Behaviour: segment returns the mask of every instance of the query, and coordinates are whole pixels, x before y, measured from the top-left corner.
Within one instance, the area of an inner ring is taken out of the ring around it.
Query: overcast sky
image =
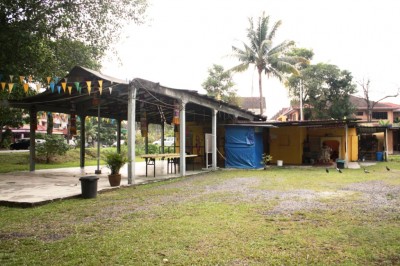
[[[208,75],[207,69],[214,64],[221,64],[227,69],[239,63],[228,56],[232,51],[232,45],[241,46],[241,41],[247,42],[246,35],[249,17],[258,18],[264,10],[273,21],[282,20],[282,25],[276,35],[275,44],[288,40],[295,40],[297,46],[312,49],[315,54],[312,64],[321,62],[333,64],[352,73],[355,81],[370,78],[372,95],[377,100],[385,94],[396,92],[400,85],[400,5],[400,1],[396,0],[337,0],[333,1],[329,0],[271,0],[267,1],[255,0],[148,0],[150,6],[148,10],[146,23],[140,26],[134,25],[128,27],[118,46],[120,61],[103,62],[103,73],[128,80],[139,77],[173,88],[203,91],[201,85]],[[267,98],[267,111],[269,118],[283,107],[288,107],[287,90],[275,80],[264,77],[264,94]],[[257,75],[251,67],[248,72],[233,75],[239,96],[259,96]],[[400,97],[388,100],[400,104]]]

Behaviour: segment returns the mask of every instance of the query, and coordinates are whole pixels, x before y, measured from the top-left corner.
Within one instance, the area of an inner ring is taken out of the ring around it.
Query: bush
[[[45,138],[46,141],[43,143],[37,144],[36,150],[38,157],[44,157],[46,161],[46,163],[50,163],[51,159],[54,155],[63,155],[67,152],[69,148],[67,144],[65,143],[63,138],[55,135],[46,135]]]
[[[159,153],[159,146],[152,144],[148,144],[148,154],[154,154]]]

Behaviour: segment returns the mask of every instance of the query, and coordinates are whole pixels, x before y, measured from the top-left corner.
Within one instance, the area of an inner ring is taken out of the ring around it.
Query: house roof
[[[244,109],[246,110],[253,109],[259,109],[260,107],[260,97],[239,97],[239,106]],[[265,97],[262,97],[263,108],[265,108]]]
[[[235,125],[240,125],[242,124],[255,126],[260,125],[258,126],[263,126],[267,125],[271,127],[285,127],[289,126],[310,127],[334,127],[343,126],[347,124],[348,126],[353,127],[357,125],[359,123],[357,119],[352,119],[347,118],[349,119],[337,120],[314,120],[292,121],[255,121],[247,122],[239,121],[234,124]]]
[[[367,109],[367,104],[365,99],[363,98],[352,95],[350,95],[350,102],[358,109]],[[378,109],[382,109],[380,110],[386,109],[393,110],[400,109],[400,105],[392,103],[386,102],[379,102],[377,103],[376,103],[373,109],[375,110]],[[369,101],[372,103],[375,101]]]
[[[274,116],[272,116],[271,120],[277,120],[280,116],[289,114],[293,109],[292,107],[285,107],[283,108],[277,112]]]
[[[100,103],[100,117],[127,120],[128,116],[128,89],[130,85],[137,89],[136,98],[136,121],[140,121],[141,116],[145,110],[148,123],[160,124],[163,118],[168,123],[172,122],[174,110],[174,103],[179,99],[185,100],[186,122],[201,121],[211,121],[212,113],[213,109],[218,110],[217,119],[222,120],[266,120],[261,116],[233,105],[222,102],[208,96],[199,94],[198,91],[174,89],[163,86],[157,83],[138,78],[134,79],[129,82],[111,77],[96,71],[81,67],[76,65],[65,78],[60,80],[56,86],[58,86],[67,79],[67,86],[74,87],[70,95],[67,91],[53,92],[49,89],[40,94],[17,101],[9,101],[10,107],[29,109],[33,107],[38,111],[44,111],[91,116],[98,116],[98,107],[96,100]],[[100,93],[98,80],[102,80],[102,93]],[[88,81],[92,82],[90,94],[88,88]],[[79,93],[76,88],[76,83],[82,88]]]

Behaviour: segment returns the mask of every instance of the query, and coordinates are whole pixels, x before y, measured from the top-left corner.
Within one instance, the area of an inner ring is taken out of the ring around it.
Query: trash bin
[[[86,199],[93,198],[95,198],[97,195],[97,184],[99,177],[95,176],[84,176],[79,178],[80,182],[81,180],[81,185],[82,197]]]
[[[337,168],[340,169],[344,169],[345,164],[345,160],[336,159],[338,160],[336,160]]]
[[[376,152],[376,160],[379,161],[383,161],[383,152]]]

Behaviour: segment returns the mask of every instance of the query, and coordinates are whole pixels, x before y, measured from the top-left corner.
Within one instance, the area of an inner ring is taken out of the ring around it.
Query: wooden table
[[[180,154],[178,153],[166,153],[162,154],[145,154],[140,157],[144,158],[146,163],[146,177],[148,174],[148,167],[149,165],[153,165],[154,172],[154,176],[155,178],[155,174],[156,164],[155,166],[156,159],[160,159],[162,160],[167,159],[167,174],[169,174],[169,168],[171,165],[171,174],[172,172],[172,167],[174,167],[174,172],[176,175],[176,167],[177,163],[179,166],[180,158]],[[194,158],[198,156],[197,154],[186,154],[185,157],[188,158]],[[193,168],[194,171],[194,162],[192,162]]]

